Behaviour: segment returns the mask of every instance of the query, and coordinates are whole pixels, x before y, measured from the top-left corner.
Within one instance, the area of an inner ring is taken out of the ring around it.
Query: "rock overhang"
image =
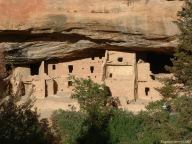
[[[7,54],[6,58],[8,63],[25,63],[51,59],[75,57],[79,55],[89,55],[89,51],[93,49],[132,50],[130,51],[149,51],[169,53],[172,52],[177,45],[177,37],[179,33],[179,30],[175,22],[177,19],[177,13],[181,8],[183,1],[151,0],[140,0],[130,3],[126,0],[108,0],[104,1],[98,0],[63,0],[59,1],[43,0],[37,0],[33,1],[25,0],[20,0],[16,2],[9,0],[0,0],[0,11],[4,11],[0,16],[1,20],[0,25],[0,34],[1,48],[5,48]]]

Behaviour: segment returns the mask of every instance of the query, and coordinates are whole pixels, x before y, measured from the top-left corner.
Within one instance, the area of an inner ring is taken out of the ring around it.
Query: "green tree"
[[[171,98],[175,98],[180,95],[186,95],[191,96],[192,92],[192,1],[190,0],[185,0],[185,3],[181,11],[178,12],[179,19],[178,20],[178,26],[181,32],[179,36],[178,43],[178,45],[175,51],[174,56],[171,60],[172,60],[173,66],[171,67],[167,67],[167,70],[171,72],[173,75],[173,77],[167,79],[163,79],[164,86],[162,88],[158,89],[159,91],[165,99]]]
[[[107,130],[108,124],[111,117],[111,107],[108,106],[108,101],[112,102],[111,101],[110,91],[108,87],[104,85],[100,85],[94,82],[90,79],[74,78],[73,82],[74,86],[72,97],[77,99],[80,105],[81,110],[87,114],[87,118],[82,126],[81,133],[81,137],[79,137],[78,142],[84,144],[91,144],[89,143],[96,144],[105,144],[109,143],[110,137],[109,139],[109,134]]]
[[[82,133],[81,135],[82,130],[81,130],[85,120],[86,120],[87,116],[85,113],[72,111],[56,110],[52,116],[52,122],[53,126],[57,128],[57,133],[60,135],[61,139],[61,143],[64,144],[78,144],[78,138],[81,137]]]
[[[39,114],[38,114],[36,110],[32,110],[33,103],[30,99],[22,104],[17,104],[17,99],[13,96],[7,96],[8,88],[8,80],[5,80],[6,75],[3,51],[0,50],[0,143],[3,144],[58,144],[59,142],[59,137],[56,136],[49,125],[48,121],[45,119],[40,120]]]
[[[171,78],[163,80],[165,85],[159,90],[163,97],[164,95],[164,100],[158,101],[159,102],[154,102],[147,106],[148,114],[144,121],[144,126],[140,136],[140,140],[139,143],[160,143],[161,140],[176,140],[180,141],[187,140],[191,140],[192,134],[192,121],[191,117],[192,111],[191,105],[192,101],[191,95],[192,97],[192,0],[185,0],[184,6],[180,12],[178,12],[179,19],[178,20],[178,25],[181,31],[179,38],[179,43],[177,48],[174,54],[174,58],[172,59],[173,67],[168,67],[168,70],[175,75]],[[165,106],[164,108],[161,106]],[[148,137],[153,136],[150,138]]]
[[[192,116],[191,118],[192,108],[191,104],[192,102],[192,98],[187,96],[181,96],[183,97],[178,97],[165,102],[170,105],[171,111],[162,108],[163,100],[151,103],[147,108],[148,109],[147,113],[144,118],[141,114],[139,114],[143,119],[143,125],[138,136],[138,142],[136,142],[140,144],[147,143],[161,143],[161,140],[168,141],[174,141],[172,140],[179,141],[191,141],[192,133]]]
[[[174,74],[175,78],[175,83],[176,83],[180,84],[184,91],[187,92],[191,92],[192,90],[192,1],[190,0],[185,0],[185,4],[181,11],[178,14],[179,18],[178,23],[178,25],[181,31],[181,33],[179,37],[179,44],[174,55],[174,58],[172,59],[173,65],[173,67],[169,70]]]
[[[95,83],[90,79],[74,78],[73,81],[74,88],[73,91],[72,98],[76,98],[78,101],[80,105],[81,110],[85,111],[89,113],[93,112],[93,111],[97,112],[101,112],[105,110],[107,102],[110,97],[110,93],[108,88],[104,84],[100,85],[96,83]]]
[[[29,144],[58,144],[58,140],[51,129],[47,120],[45,119],[39,120],[39,116],[36,111],[31,110],[33,104],[29,101],[19,105],[16,104],[14,99],[10,98],[9,100],[1,101],[0,108],[0,130],[1,128],[0,135],[0,143],[5,144],[22,144],[20,143]]]

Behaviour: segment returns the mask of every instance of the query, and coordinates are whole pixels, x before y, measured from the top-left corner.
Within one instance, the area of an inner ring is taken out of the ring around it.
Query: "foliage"
[[[108,126],[108,130],[110,134],[110,140],[111,144],[121,144],[126,143],[137,144],[138,142],[138,135],[140,132],[142,128],[143,124],[143,118],[133,114],[129,112],[118,110],[114,110],[113,112],[113,116],[110,121]]]
[[[81,137],[78,138],[78,143],[81,144],[110,144],[110,135],[107,129],[109,124],[109,120],[111,119],[111,116],[109,112],[104,113],[94,112],[96,111],[89,113],[87,117],[82,126],[81,133]]]
[[[86,125],[89,120],[87,120],[87,115],[82,113],[83,112],[74,112],[60,111],[55,113],[54,123],[59,129],[62,139],[62,143],[65,144],[69,144],[67,143],[74,144],[80,143],[85,144],[105,144],[109,143],[110,144],[123,142],[123,141],[127,142],[127,140],[130,142],[135,139],[135,134],[140,127],[140,120],[135,120],[133,114],[117,110],[113,110],[111,114],[110,120],[102,121],[103,123],[99,125],[102,128],[95,127],[90,125]]]
[[[191,140],[192,134],[192,121],[191,117],[192,113],[192,109],[190,104],[192,101],[191,95],[192,89],[192,0],[185,0],[185,5],[182,10],[178,14],[179,16],[178,25],[181,31],[179,38],[179,44],[177,49],[172,60],[173,64],[173,67],[169,67],[169,72],[173,73],[174,77],[169,79],[165,79],[164,82],[165,85],[159,90],[161,94],[166,99],[156,102],[152,103],[146,108],[149,110],[147,116],[144,121],[144,125],[141,137],[139,143],[160,143],[161,140],[169,141],[173,140],[177,141]]]
[[[178,20],[178,25],[181,31],[181,33],[179,36],[179,43],[177,48],[172,59],[173,66],[171,67],[167,67],[170,72],[174,75],[174,77],[166,79],[163,80],[164,85],[162,88],[158,89],[162,96],[166,99],[171,98],[175,98],[182,95],[186,95],[191,96],[192,90],[192,1],[190,0],[185,0],[185,4],[181,11],[178,12],[179,19]]]
[[[100,85],[96,83],[95,83],[90,79],[74,78],[73,81],[74,86],[73,93],[72,97],[77,99],[80,105],[81,110],[83,110],[89,113],[89,112],[93,112],[95,111],[100,112],[104,110],[106,106],[108,98],[110,97],[110,94],[108,88],[104,85]]]
[[[71,112],[59,111],[55,113],[53,117],[54,125],[58,128],[62,138],[63,142],[63,143],[67,143],[76,144],[74,143],[83,144],[91,144],[89,143],[96,144],[105,144],[110,143],[110,140],[108,130],[108,124],[112,116],[112,109],[111,105],[113,105],[117,106],[116,102],[119,100],[111,98],[109,89],[104,85],[100,85],[96,83],[94,83],[91,79],[73,78],[73,87],[74,85],[73,93],[72,97],[77,99],[80,105],[81,111],[82,112]],[[75,131],[78,133],[74,134],[74,132]]]
[[[146,106],[146,109],[149,111],[153,111],[158,110],[156,111],[161,110],[162,110],[162,108],[166,101],[164,100],[157,100],[159,101],[151,102]]]
[[[78,138],[78,142],[84,144],[90,144],[88,143],[96,144],[98,143],[103,144],[107,144],[108,142],[109,136],[107,131],[108,123],[110,119],[111,115],[111,110],[110,103],[108,106],[108,102],[112,102],[112,103],[117,100],[110,100],[111,96],[110,97],[110,92],[108,87],[102,84],[102,85],[95,83],[90,79],[82,79],[74,78],[73,84],[74,84],[73,94],[72,97],[77,99],[80,105],[81,110],[82,110],[87,113],[87,117],[82,126],[81,133],[81,137]]]
[[[180,97],[175,99],[171,99],[165,103],[171,106],[171,111],[162,108],[165,102],[164,100],[159,101],[152,103],[148,106],[148,111],[144,112],[140,112],[139,114],[135,115],[131,113],[125,112],[119,110],[115,111],[115,112],[109,123],[109,127],[111,142],[115,144],[127,143],[136,144],[161,143],[161,140],[167,141],[171,141],[175,140],[180,141],[189,140],[190,142],[192,135],[192,121],[191,117],[192,113],[192,109],[190,103],[192,103],[192,98],[188,97]]]
[[[61,136],[61,142],[64,144],[77,144],[77,139],[81,136],[81,132],[82,126],[86,118],[86,115],[84,113],[78,112],[71,112],[59,110],[55,112],[52,117],[53,126],[58,128],[58,131]]]
[[[92,129],[90,131],[90,125],[84,124],[87,123],[87,115],[80,112],[64,112],[56,113],[60,115],[56,117],[56,124],[59,125],[59,132],[63,135],[62,138],[66,140],[71,139],[71,144],[82,143],[90,143],[101,144],[99,143],[108,144],[106,143],[115,144],[121,144],[125,143],[138,144],[142,144],[161,143],[161,140],[168,141],[178,141],[191,140],[192,134],[192,104],[192,98],[188,97],[180,97],[172,100],[166,101],[171,107],[171,112],[166,110],[167,109],[162,109],[162,105],[163,105],[165,101],[160,101],[153,103],[151,103],[146,112],[141,112],[137,115],[129,112],[123,111],[116,109],[111,111],[110,119],[105,123],[104,121],[105,125],[99,125],[104,129],[99,129],[100,131]],[[63,141],[63,144],[70,143],[69,141]],[[71,116],[67,117],[69,113]]]
[[[179,37],[179,45],[172,60],[173,64],[172,68],[169,67],[170,72],[174,73],[174,78],[164,80],[165,86],[158,90],[164,97],[164,99],[160,101],[150,103],[147,107],[147,112],[141,112],[137,115],[119,110],[108,109],[106,104],[107,100],[107,92],[104,85],[101,86],[92,82],[91,80],[78,80],[73,96],[79,100],[82,109],[88,113],[82,124],[81,129],[79,125],[78,128],[80,138],[75,138],[77,143],[84,144],[93,143],[98,144],[102,143],[119,144],[127,143],[136,144],[159,144],[163,141],[183,141],[187,140],[190,143],[192,136],[192,98],[190,97],[192,92],[192,4],[191,0],[186,0],[186,3],[183,9],[179,13],[180,18],[178,24],[181,30],[181,34]]]
[[[104,123],[108,121],[107,119],[104,120],[103,118],[107,118],[106,116],[96,120],[96,122],[92,124],[92,120],[90,120],[91,117],[84,113],[80,112],[71,112],[60,110],[58,111],[56,111],[52,118],[53,124],[56,127],[58,127],[58,131],[61,136],[62,142],[64,144],[107,144],[109,140],[108,136],[109,136],[106,130],[106,127],[108,127],[108,123]]]
[[[168,110],[160,108],[157,112],[157,106],[155,109],[151,108],[144,120],[144,126],[142,132],[139,139],[139,143],[160,143],[161,140],[169,141],[173,140],[178,141],[191,140],[192,134],[192,122],[191,118],[192,110],[190,103],[192,102],[192,98],[183,96],[185,97],[181,97],[174,99],[170,99],[170,100],[166,102],[169,103],[170,107],[171,107],[171,111],[166,111]],[[161,105],[162,107],[162,103],[158,103]]]
[[[15,96],[6,96],[9,92],[8,83],[9,85],[9,79],[6,78],[7,75],[5,69],[5,64],[4,57],[2,49],[0,49],[0,143],[3,144],[58,144],[59,142],[59,137],[56,136],[49,125],[48,121],[45,119],[39,120],[40,118],[36,110],[32,110],[33,103],[30,99],[22,104],[18,104]]]
[[[32,103],[29,101],[20,105],[16,105],[14,98],[10,98],[9,100],[1,101],[0,108],[0,130],[1,128],[0,135],[0,143],[5,144],[22,144],[20,143],[29,144],[56,144],[58,143],[57,139],[51,130],[48,124],[48,121],[44,119],[44,120],[39,121],[39,116],[36,111],[31,111]]]
[[[178,23],[178,25],[181,31],[181,33],[179,37],[179,44],[177,49],[174,55],[174,59],[172,59],[173,65],[173,67],[169,70],[174,74],[175,78],[175,83],[183,84],[182,85],[182,86],[185,92],[188,91],[192,91],[192,1],[190,0],[185,0],[185,5],[182,10],[178,13],[179,18]]]
[[[179,113],[178,122],[178,124],[182,126],[184,128],[185,128],[191,132],[192,132],[192,107],[191,102],[192,104],[192,98],[187,96],[183,96],[173,100],[172,101],[171,106],[172,104],[172,111],[176,113]]]
[[[167,78],[165,79],[161,79],[161,81],[162,81],[164,85],[160,88],[157,88],[157,91],[163,96],[164,100],[171,98],[176,98],[179,94],[179,86],[176,86],[174,81],[173,78]]]

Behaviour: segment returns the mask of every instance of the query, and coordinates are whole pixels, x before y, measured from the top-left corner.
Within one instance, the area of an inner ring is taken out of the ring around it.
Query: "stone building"
[[[135,53],[131,53],[112,51],[107,51],[106,57],[105,70],[105,82],[107,86],[109,86],[113,96],[118,97],[119,97],[120,101],[121,101],[121,105],[126,105],[127,102],[135,99],[137,94],[136,87],[137,89],[136,78],[136,55]]]
[[[91,78],[95,82],[100,83],[105,83],[110,89],[112,96],[119,98],[122,106],[123,107],[138,99],[143,99],[151,101],[160,99],[161,97],[156,88],[163,85],[155,78],[159,76],[152,73],[150,63],[146,61],[146,56],[133,52],[114,51],[110,51],[106,50],[105,53],[100,56],[90,57],[82,59],[78,59],[69,61],[43,61],[37,64],[32,64],[25,66],[16,66],[14,70],[13,75],[18,78],[18,76],[23,83],[25,88],[25,95],[34,95],[38,99],[42,99],[53,96],[60,97],[69,97],[71,94],[73,86],[72,82],[68,77],[73,76],[84,78]],[[12,82],[14,86],[12,87],[16,87],[17,82]],[[164,76],[167,74],[161,73],[160,76]]]

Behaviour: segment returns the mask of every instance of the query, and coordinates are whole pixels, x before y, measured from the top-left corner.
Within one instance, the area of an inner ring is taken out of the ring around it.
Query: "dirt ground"
[[[62,98],[58,97],[48,97],[50,98],[40,99],[36,100],[34,106],[35,107],[36,107],[38,112],[40,113],[42,119],[43,118],[50,118],[53,112],[60,109],[65,110],[71,111],[72,110],[79,110],[79,103],[78,105],[77,101],[73,100],[70,98],[66,97]]]
[[[43,99],[37,99],[34,105],[37,109],[38,113],[40,113],[42,119],[43,118],[50,118],[54,111],[59,110],[59,109],[71,111],[72,110],[79,110],[79,105],[77,101],[72,99],[68,97],[53,97],[55,96]],[[135,102],[131,102],[133,103],[128,104],[124,110],[127,110],[132,112],[136,114],[142,110],[142,111],[146,110],[145,106],[149,103],[149,101],[141,99],[139,99]]]

